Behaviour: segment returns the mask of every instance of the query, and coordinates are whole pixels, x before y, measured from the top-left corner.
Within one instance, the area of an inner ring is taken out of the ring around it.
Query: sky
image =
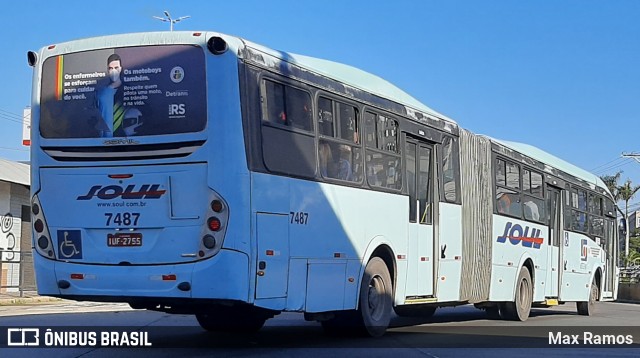
[[[527,1],[493,0],[332,0],[318,1],[296,0],[191,0],[171,1],[111,0],[107,2],[22,0],[3,3],[3,30],[0,36],[4,54],[0,59],[4,85],[0,87],[0,158],[29,161],[29,152],[22,144],[21,118],[24,108],[30,105],[32,70],[27,64],[26,53],[48,45],[81,38],[129,32],[166,31],[170,25],[152,18],[168,10],[173,17],[192,16],[174,26],[176,31],[215,31],[238,36],[278,50],[322,58],[351,65],[386,79],[431,108],[456,120],[461,127],[496,138],[531,144],[597,175],[613,174],[622,169],[622,179],[640,185],[640,162],[621,157],[622,153],[640,153],[638,134],[640,113],[640,0],[549,0]],[[631,202],[640,210],[640,194]]]

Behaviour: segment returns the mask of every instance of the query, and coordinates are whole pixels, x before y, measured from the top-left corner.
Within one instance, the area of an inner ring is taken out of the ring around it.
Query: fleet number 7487
[[[127,212],[123,213],[105,213],[106,221],[106,226],[114,225],[117,226],[137,226],[140,215],[140,213],[132,213]]]

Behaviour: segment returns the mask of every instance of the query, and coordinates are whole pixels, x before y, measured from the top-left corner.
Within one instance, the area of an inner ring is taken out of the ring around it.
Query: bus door
[[[433,169],[433,147],[425,142],[407,137],[405,145],[406,157],[406,174],[409,198],[409,234],[406,258],[408,262],[406,293],[407,297],[433,296],[434,276],[434,258],[433,195],[434,182]]]
[[[561,191],[558,187],[547,185],[546,190],[546,195],[549,215],[550,219],[549,225],[547,259],[547,272],[545,294],[546,297],[558,297],[559,293],[558,289],[561,281],[561,270],[559,270],[561,257],[561,247],[560,242],[562,226],[561,217],[562,202]]]
[[[617,242],[616,234],[617,230],[616,224],[614,220],[606,217],[604,221],[605,226],[604,231],[604,237],[601,241],[601,246],[604,251],[602,258],[604,261],[604,274],[603,272],[604,280],[602,290],[602,299],[612,299],[616,296],[615,293],[617,289],[616,280],[616,269],[617,263],[615,258],[617,257],[616,247],[615,243]]]

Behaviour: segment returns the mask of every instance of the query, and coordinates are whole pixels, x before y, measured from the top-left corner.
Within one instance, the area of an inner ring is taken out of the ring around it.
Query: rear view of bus
[[[120,35],[87,39],[49,46],[28,55],[30,64],[34,67],[32,111],[32,207],[36,274],[39,294],[82,300],[129,302],[132,306],[177,311],[214,302],[247,302],[249,289],[249,215],[233,209],[248,202],[249,179],[243,142],[237,52],[240,42],[232,38],[224,39],[216,34],[176,32]]]

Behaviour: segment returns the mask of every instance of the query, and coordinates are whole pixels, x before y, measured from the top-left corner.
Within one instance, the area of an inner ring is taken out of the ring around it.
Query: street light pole
[[[164,22],[169,22],[170,24],[170,31],[173,31],[174,24],[183,20],[184,20],[191,17],[189,16],[183,16],[176,19],[172,19],[170,14],[168,11],[164,11],[164,13],[165,17],[152,16],[154,18]]]

